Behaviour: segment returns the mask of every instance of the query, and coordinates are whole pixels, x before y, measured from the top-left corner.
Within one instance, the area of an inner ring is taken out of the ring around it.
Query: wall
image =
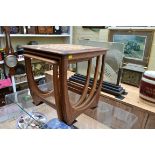
[[[109,30],[107,29],[99,29],[101,30],[94,29],[90,30],[92,29],[85,29],[81,27],[83,26],[74,26],[73,29],[73,42],[74,44],[78,44],[78,41],[82,39],[88,39],[96,41],[108,41],[108,34]],[[154,35],[151,51],[148,67],[149,70],[155,70],[155,32]],[[155,31],[155,28],[153,28],[154,29]]]
[[[152,46],[150,57],[149,62],[148,69],[150,70],[154,70],[155,72],[155,32],[154,34]]]
[[[107,41],[108,39],[108,30],[106,29],[102,29],[100,30],[96,29],[92,29],[82,28],[81,26],[77,26],[75,27],[74,25],[73,30],[73,43],[77,44],[78,42],[78,40],[84,39],[88,39],[96,41]]]

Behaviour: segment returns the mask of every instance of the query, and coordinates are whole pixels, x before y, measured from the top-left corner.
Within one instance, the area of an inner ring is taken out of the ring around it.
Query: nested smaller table
[[[29,87],[35,104],[38,105],[41,101],[48,102],[45,97],[52,95],[52,91],[46,92],[41,91],[38,87],[34,80],[31,64],[31,58],[33,58],[47,62],[53,64],[53,77],[54,93],[58,118],[68,124],[72,124],[77,117],[86,110],[96,106],[98,102],[100,94],[101,87],[103,79],[104,65],[105,56],[107,49],[100,48],[96,47],[76,45],[64,44],[45,44],[43,45],[29,45],[23,46],[24,50],[25,64]],[[87,72],[86,82],[81,95],[77,103],[71,103],[68,94],[68,90],[70,89],[75,91],[79,89],[76,85],[72,84],[68,85],[67,74],[68,64],[73,63],[79,62],[80,61],[88,61],[88,65]],[[96,64],[94,76],[94,80],[91,89],[92,90],[88,89],[90,76],[92,65],[92,59],[96,57]]]

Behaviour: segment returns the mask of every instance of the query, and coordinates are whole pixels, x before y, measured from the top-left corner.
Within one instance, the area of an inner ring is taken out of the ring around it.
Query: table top
[[[103,52],[108,50],[103,48],[97,47],[87,46],[79,45],[63,44],[44,44],[42,45],[27,45],[21,46],[25,49],[24,50],[32,51],[45,52],[51,54],[68,55],[78,54],[85,53],[85,54],[95,52]]]

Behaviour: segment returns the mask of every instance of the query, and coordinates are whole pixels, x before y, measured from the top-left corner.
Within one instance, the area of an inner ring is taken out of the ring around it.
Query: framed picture
[[[143,29],[110,29],[109,32],[109,41],[116,42],[124,43],[125,46],[124,51],[124,60],[123,58],[124,63],[133,63],[142,65],[146,67],[148,66],[148,63],[151,49],[152,45],[153,34],[153,30]]]

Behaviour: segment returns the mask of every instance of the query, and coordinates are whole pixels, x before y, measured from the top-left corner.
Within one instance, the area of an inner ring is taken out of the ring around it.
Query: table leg
[[[45,98],[51,96],[53,92],[53,90],[46,92],[40,90],[37,85],[34,79],[34,77],[31,64],[31,58],[27,57],[25,57],[25,64],[27,65],[25,65],[27,77],[28,83],[28,87],[29,85],[30,90],[33,100],[34,104],[37,105],[38,105],[43,102]]]
[[[67,78],[68,60],[67,57],[65,57],[61,59],[59,66],[59,84],[60,82],[59,89],[60,93],[59,97],[59,101],[58,106],[60,110],[62,113],[61,117],[64,122],[68,124],[71,124],[72,122],[73,111],[71,105],[69,101],[68,91]]]
[[[57,111],[59,119],[70,125],[73,123],[76,118],[77,117],[86,110],[93,107],[97,106],[100,94],[101,86],[102,86],[104,67],[104,55],[102,58],[102,64],[100,73],[99,74],[100,62],[101,56],[98,56],[97,59],[95,71],[94,80],[93,85],[89,93],[88,92],[88,87],[90,74],[91,62],[91,58],[88,62],[87,78],[86,83],[84,87],[83,92],[80,99],[74,106],[70,103],[68,93],[67,74],[67,70],[68,62],[66,58],[62,59],[59,65],[59,83],[61,84],[58,84],[58,78],[57,72],[56,74],[58,68],[55,67],[54,70],[54,75],[55,75],[57,75],[55,79],[55,76],[54,77],[54,87],[55,95]],[[100,75],[99,82],[98,80],[98,76]],[[98,81],[98,85],[97,83]]]

